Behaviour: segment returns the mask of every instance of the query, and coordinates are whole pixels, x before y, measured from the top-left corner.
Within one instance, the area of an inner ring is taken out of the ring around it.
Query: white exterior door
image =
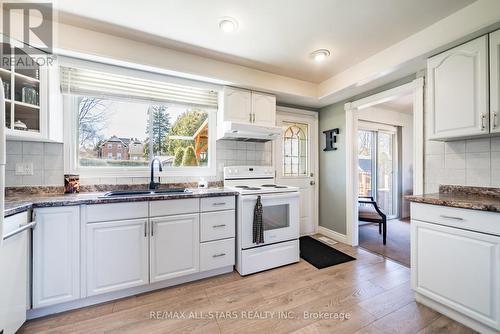
[[[242,123],[251,123],[252,119],[252,107],[251,109],[252,102],[251,91],[245,90],[229,87],[225,87],[223,93],[223,105],[222,103],[223,112],[218,114],[223,117],[223,121],[232,121]]]
[[[148,244],[149,236],[147,223],[147,219],[130,220],[96,223],[88,223],[86,227],[86,251],[87,273],[87,296],[90,296],[137,286],[148,284]]]
[[[430,139],[456,138],[489,133],[488,78],[488,36],[483,36],[433,57],[428,60],[428,82],[427,87],[428,91],[428,106],[430,126]]]
[[[277,126],[282,127],[283,131],[281,138],[275,141],[274,154],[275,154],[276,178],[276,183],[281,184],[298,187],[300,190],[300,234],[305,235],[317,232],[318,220],[318,189],[317,182],[318,134],[318,122],[317,113],[313,112],[296,112],[290,111],[288,107],[286,111],[278,109],[277,118]]]
[[[163,280],[195,273],[199,271],[199,214],[188,214],[186,215],[178,215],[151,219],[151,282],[155,282]]]
[[[78,299],[80,298],[80,208],[76,206],[65,207],[45,208],[35,209],[35,219],[37,223],[36,227],[33,231],[33,308],[38,308]]]
[[[252,118],[252,122],[258,125],[265,126],[275,126],[276,116],[276,98],[274,95],[270,95],[256,92],[252,92],[252,111],[253,115]]]
[[[500,132],[500,29],[490,34],[489,42],[490,41],[490,111],[490,130],[492,133],[496,133]]]
[[[500,237],[496,236],[412,220],[411,228],[412,260],[412,279],[414,289],[419,293],[440,303],[494,328],[500,329]]]

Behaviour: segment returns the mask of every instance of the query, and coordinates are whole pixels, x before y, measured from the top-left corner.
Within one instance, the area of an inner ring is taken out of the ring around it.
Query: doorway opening
[[[417,79],[410,83],[345,105],[347,122],[346,140],[348,144],[347,199],[347,238],[353,246],[357,245],[410,267],[410,203],[405,199],[406,195],[421,193],[423,186],[423,79]]]

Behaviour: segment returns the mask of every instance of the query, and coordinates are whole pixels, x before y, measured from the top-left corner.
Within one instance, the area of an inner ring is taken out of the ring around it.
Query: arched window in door
[[[284,122],[283,125],[284,130],[283,143],[283,176],[306,176],[308,172],[307,160],[308,150],[308,125],[306,124]]]

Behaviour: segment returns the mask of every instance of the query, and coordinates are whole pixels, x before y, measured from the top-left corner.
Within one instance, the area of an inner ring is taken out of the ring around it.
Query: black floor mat
[[[305,236],[300,238],[300,257],[302,258],[317,268],[320,269],[354,260],[356,259],[327,245],[309,236]]]

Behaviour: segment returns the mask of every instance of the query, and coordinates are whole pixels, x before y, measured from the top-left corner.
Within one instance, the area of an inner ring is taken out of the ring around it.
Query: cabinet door
[[[99,294],[133,287],[148,284],[148,233],[147,219],[138,219],[134,220],[130,220],[96,223],[90,223],[86,225],[86,250],[87,272],[87,295],[90,296]]]
[[[155,282],[199,272],[199,214],[187,214],[151,219],[151,282]]]
[[[412,220],[412,280],[415,290],[425,296],[441,303],[474,319],[500,330],[500,237],[454,228]]]
[[[75,300],[80,298],[80,220],[79,207],[74,206],[70,207],[43,208],[35,210],[35,219],[37,224],[33,232],[33,308],[37,308]]]
[[[490,113],[491,111],[490,120],[490,128],[492,133],[500,133],[500,29],[490,34]]]
[[[223,94],[224,98],[223,107],[223,121],[231,121],[243,123],[251,123],[251,93],[250,91],[238,89],[230,87],[225,87]]]
[[[275,126],[276,110],[276,97],[272,95],[264,94],[262,93],[252,92],[252,103],[253,123],[264,126]]]
[[[483,36],[433,57],[428,60],[428,104],[429,118],[429,139],[449,139],[489,134],[488,71],[487,36]]]

